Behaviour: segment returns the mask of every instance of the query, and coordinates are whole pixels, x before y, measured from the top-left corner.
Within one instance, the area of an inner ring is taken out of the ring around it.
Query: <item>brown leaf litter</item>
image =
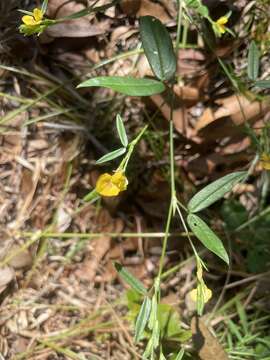
[[[91,14],[80,19],[67,21],[48,29],[42,37],[31,43],[31,51],[21,53],[25,65],[37,79],[7,70],[2,73],[1,89],[27,103],[38,93],[44,93],[58,82],[65,84],[61,89],[43,98],[5,123],[1,133],[0,154],[1,177],[0,188],[0,220],[5,233],[1,234],[0,262],[9,259],[0,270],[1,313],[0,352],[7,359],[69,359],[62,349],[90,358],[131,359],[137,355],[131,344],[130,325],[121,318],[125,314],[123,286],[114,269],[112,261],[120,261],[147,286],[151,286],[152,278],[156,273],[162,240],[137,237],[110,236],[110,233],[141,233],[149,231],[163,231],[169,198],[167,126],[170,118],[169,94],[154,95],[150,102],[116,96],[114,92],[102,89],[90,90],[78,93],[74,86],[89,73],[97,75],[128,75],[144,77],[153,75],[143,55],[138,52],[132,57],[123,58],[93,72],[91,66],[126,51],[137,48],[139,42],[137,19],[143,15],[154,15],[167,24],[170,31],[174,32],[176,13],[173,2],[142,0],[124,0],[118,5],[101,14]],[[269,112],[268,98],[261,102],[247,94],[233,94],[227,83],[222,83],[226,92],[222,94],[212,86],[217,80],[218,68],[215,57],[217,53],[224,59],[232,55],[237,43],[219,44],[214,55],[210,55],[202,47],[199,38],[192,49],[180,49],[178,59],[178,81],[174,86],[175,107],[173,113],[175,129],[177,187],[182,198],[187,200],[195,184],[206,183],[231,171],[245,168],[254,154],[249,152],[250,142],[242,128],[245,121],[258,128]],[[115,201],[105,200],[101,206],[86,205],[81,212],[76,213],[83,197],[95,184],[96,178],[104,169],[95,168],[94,160],[115,145],[112,125],[117,112],[122,113],[130,136],[139,130],[147,117],[156,128],[139,145],[129,175],[130,181],[129,190]],[[192,319],[194,346],[202,360],[224,359],[228,358],[218,341],[200,319]],[[162,290],[168,298],[183,300],[192,283],[194,263],[171,278]],[[59,18],[82,9],[90,2],[49,0],[48,16]],[[165,263],[176,264],[190,254],[185,245],[185,238],[177,236],[171,239]],[[21,105],[16,101],[1,96],[1,116],[5,116]],[[28,121],[62,108],[68,109],[69,113],[56,115],[49,119],[30,124]],[[45,242],[46,250],[41,256],[32,275],[31,271],[40,248]],[[243,196],[245,192],[254,193],[254,185],[248,183],[248,187],[237,189]],[[97,238],[79,237],[98,232]],[[27,287],[23,288],[30,272],[32,276]],[[42,236],[42,231],[51,231],[51,236]],[[179,231],[179,224],[174,224],[173,230]],[[189,318],[189,309],[183,309]],[[99,4],[109,3],[101,0]],[[76,77],[74,84],[70,79]]]

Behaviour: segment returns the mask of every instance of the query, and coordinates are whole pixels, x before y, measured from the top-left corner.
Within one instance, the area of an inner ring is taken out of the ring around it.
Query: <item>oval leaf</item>
[[[256,80],[258,76],[259,70],[259,58],[260,54],[257,46],[255,42],[253,41],[252,41],[249,48],[248,57],[248,77],[252,80]]]
[[[78,85],[78,88],[83,87],[102,87],[109,88],[120,93],[131,96],[148,96],[159,93],[164,92],[165,88],[164,84],[156,80],[152,79],[144,78],[139,78],[125,77],[115,76],[109,77],[103,76],[105,77],[98,77],[87,80]]]
[[[95,164],[100,164],[111,160],[116,158],[122,155],[126,152],[126,148],[120,148],[107,154],[103,156],[95,162],[97,163]]]
[[[143,302],[136,320],[135,329],[135,342],[139,342],[142,337],[144,331],[148,321],[150,315],[151,309],[151,300],[147,297],[146,297]]]
[[[124,125],[123,121],[120,115],[118,114],[116,118],[116,121],[117,131],[122,144],[125,147],[127,147],[128,143],[128,140]]]
[[[166,80],[170,80],[174,75],[176,71],[176,59],[171,38],[166,28],[157,18],[150,16],[144,16],[140,18],[140,32],[142,43],[146,56],[151,67],[156,77],[163,81]]]
[[[189,214],[187,218],[187,221],[190,228],[196,237],[202,242],[204,246],[223,260],[228,264],[229,264],[229,260],[228,255],[222,243],[222,242],[217,236],[201,218],[194,214]]]
[[[114,265],[118,273],[122,279],[134,289],[134,290],[143,295],[147,295],[147,291],[143,284],[136,278],[124,267],[119,263],[115,263]]]
[[[190,212],[195,213],[201,210],[206,208],[224,196],[228,192],[240,181],[245,178],[246,174],[245,170],[244,171],[236,172],[227,175],[213,182],[205,187],[197,193],[191,199],[188,204],[188,208]]]

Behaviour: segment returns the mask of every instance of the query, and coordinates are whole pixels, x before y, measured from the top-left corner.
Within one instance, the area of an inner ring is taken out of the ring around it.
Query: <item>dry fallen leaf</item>
[[[197,317],[193,317],[191,324],[192,336],[194,346],[198,353],[201,360],[229,360],[228,356],[218,341],[211,333],[206,326],[201,318]]]
[[[28,250],[27,249],[22,251],[21,250],[19,246],[15,246],[11,248],[9,252],[10,254],[15,253],[13,254],[18,253],[9,261],[9,265],[15,269],[20,269],[30,267],[32,263],[32,256]]]
[[[130,16],[134,16],[140,8],[141,4],[141,0],[122,0],[120,3],[120,7],[123,12],[127,15]]]
[[[162,22],[165,23],[171,20],[169,16],[164,8],[164,7],[157,3],[155,3],[149,0],[142,0],[141,3],[141,5],[137,15],[140,16],[145,16],[149,15],[153,16],[157,18]]]
[[[105,21],[97,25],[94,25],[90,23],[94,16],[95,15],[91,14],[84,17],[77,19],[67,20],[64,22],[51,26],[46,30],[45,35],[52,38],[65,37],[87,37],[99,35],[104,33],[108,28],[108,23],[109,22]],[[51,18],[55,18],[57,19],[65,17],[85,9],[85,6],[74,1],[57,0],[49,1],[48,9],[48,13]]]
[[[191,128],[186,126],[187,122],[187,110],[185,106],[179,106],[181,107],[176,107],[173,111],[172,117],[175,128],[178,132],[188,138],[192,136],[193,132]],[[171,112],[170,106],[166,101],[162,95],[157,94],[150,97],[152,101],[161,112],[165,119],[169,121]]]
[[[218,110],[214,112],[211,108],[207,108],[198,121],[195,128],[199,135],[204,137],[210,140],[231,135],[233,135],[239,131],[237,127],[247,121],[252,125],[256,121],[264,115],[270,108],[270,103],[266,100],[261,102],[257,101],[253,101],[241,95],[233,95],[224,99],[220,99],[215,102],[222,106]]]
[[[0,268],[0,293],[2,293],[6,288],[9,283],[14,279],[15,275],[15,273],[13,269],[7,266]]]
[[[84,260],[82,264],[80,266],[75,272],[76,275],[81,279],[87,281],[93,281],[95,277],[101,261],[105,255],[109,250],[111,245],[111,238],[107,236],[103,236],[103,237],[96,238],[98,239],[92,241],[92,245],[93,251],[92,256],[91,256]]]

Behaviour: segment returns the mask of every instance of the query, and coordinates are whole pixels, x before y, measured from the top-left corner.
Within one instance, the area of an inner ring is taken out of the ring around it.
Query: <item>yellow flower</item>
[[[126,177],[122,171],[117,171],[112,175],[111,175],[107,173],[102,174],[98,179],[96,185],[96,190],[100,195],[110,197],[116,196],[122,191],[126,190],[128,183],[128,181]]]
[[[22,17],[22,22],[27,26],[36,26],[41,24],[43,17],[43,13],[41,9],[37,8],[35,8],[32,13],[32,15],[26,15]]]
[[[204,283],[202,287],[203,302],[206,303],[210,300],[212,296],[212,292],[211,289],[207,288],[207,287]],[[190,293],[190,295],[191,299],[195,302],[197,302],[197,289],[193,289]]]
[[[270,170],[270,154],[264,153],[263,153],[260,158],[260,163],[263,168],[267,170]]]
[[[214,29],[218,35],[221,35],[225,33],[226,31],[225,23],[226,25],[228,21],[229,20],[227,16],[223,16],[218,19],[218,20],[213,23],[214,25]]]

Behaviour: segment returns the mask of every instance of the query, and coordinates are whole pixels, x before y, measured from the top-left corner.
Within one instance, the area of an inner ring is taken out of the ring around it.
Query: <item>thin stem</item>
[[[236,232],[237,232],[242,230],[258,220],[270,212],[270,207],[268,207],[265,209],[257,215],[250,219],[246,222],[242,224],[233,231]]]
[[[170,170],[171,190],[171,202],[174,200],[176,191],[175,190],[175,173],[174,154],[174,138],[173,140],[174,133],[173,114],[173,99],[174,95],[173,94],[173,89],[172,91],[172,98],[171,111],[169,125],[169,135],[170,155]]]
[[[136,145],[139,141],[148,127],[148,125],[146,125],[140,132],[137,136],[129,145],[128,152],[121,162],[116,171],[123,170],[121,171],[125,172],[127,166],[134,149]]]
[[[181,35],[181,31],[182,15],[182,9],[183,1],[181,0],[177,0],[178,10],[179,8],[177,19],[177,28],[176,43],[176,47],[175,45],[176,51],[176,55],[177,55],[179,47]]]
[[[170,203],[167,220],[166,224],[164,240],[163,241],[162,252],[161,254],[159,267],[158,278],[160,279],[162,274],[164,263],[165,256],[166,252],[167,244],[169,236],[169,231],[171,223],[173,212],[173,203],[172,198]]]
[[[85,239],[98,238],[106,236],[114,238],[120,237],[123,238],[134,238],[138,237],[143,238],[162,238],[167,234],[164,232],[148,232],[142,233],[138,232],[138,233],[134,232],[116,233],[112,232],[106,233],[108,232],[96,233],[67,233],[49,232],[39,233],[39,238],[45,237],[48,238],[60,238],[67,239],[72,238]],[[29,238],[33,237],[35,235],[31,232],[19,232],[18,235],[22,237]],[[170,231],[167,235],[169,237],[182,236],[186,236],[188,234],[184,232],[170,233]],[[188,235],[193,235],[190,232]],[[30,241],[36,241],[35,239]],[[33,243],[31,242],[29,246]],[[23,248],[24,251],[24,247]]]
[[[162,253],[160,259],[159,270],[158,275],[158,279],[162,278],[161,277],[164,265],[164,261],[165,257],[168,240],[168,236],[170,229],[171,221],[173,217],[177,203],[176,195],[175,182],[175,175],[174,152],[174,130],[173,117],[174,101],[174,97],[173,84],[170,89],[171,93],[170,115],[169,124],[169,141],[170,163],[170,173],[171,195],[169,209],[166,223],[165,234],[162,246]],[[175,48],[175,52],[176,60],[178,57],[178,45],[180,41],[181,30],[182,14],[182,1],[178,2],[178,13],[177,34]]]
[[[200,259],[200,258],[192,241],[190,236],[184,219],[180,208],[179,207],[178,205],[176,208],[176,209],[178,213],[183,226],[185,231],[187,232],[187,236],[193,251],[195,256],[197,260]]]

